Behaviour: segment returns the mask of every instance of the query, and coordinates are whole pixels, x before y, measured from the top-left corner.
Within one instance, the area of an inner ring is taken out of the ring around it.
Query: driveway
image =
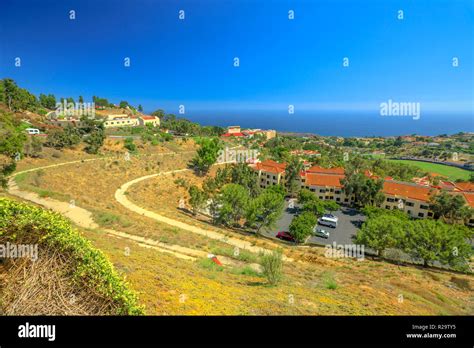
[[[324,226],[320,226],[325,230],[328,231],[330,235],[327,239],[319,237],[313,236],[308,239],[308,243],[313,243],[326,245],[335,242],[338,244],[354,244],[352,237],[356,235],[357,231],[365,220],[366,217],[355,209],[347,207],[341,207],[341,209],[331,213],[339,218],[337,228],[332,228]],[[285,203],[285,209],[275,228],[263,232],[264,235],[275,238],[278,231],[289,231],[289,226],[296,212],[291,209],[288,209],[288,199]],[[298,204],[293,205],[298,209]]]

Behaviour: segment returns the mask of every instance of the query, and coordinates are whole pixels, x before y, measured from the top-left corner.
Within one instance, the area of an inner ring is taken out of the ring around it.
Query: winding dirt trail
[[[60,213],[72,221],[78,226],[89,229],[98,229],[101,227],[94,221],[92,212],[85,209],[66,202],[60,201],[47,197],[40,197],[37,193],[20,190],[14,178],[19,175],[36,171],[73,164],[91,161],[101,160],[106,158],[96,158],[94,159],[80,160],[60,163],[46,166],[38,167],[18,172],[13,174],[8,183],[8,192],[13,195],[28,201],[35,203],[44,207]],[[176,245],[167,244],[138,236],[133,235],[123,232],[110,229],[100,229],[108,234],[123,239],[127,239],[136,242],[143,247],[151,248],[158,251],[172,254],[172,255],[182,259],[194,261],[199,257],[201,258],[207,256],[206,252],[183,247]]]
[[[84,209],[71,204],[46,197],[40,197],[37,193],[20,190],[14,178],[19,175],[36,171],[57,167],[73,164],[101,160],[106,158],[97,158],[95,159],[80,160],[60,163],[21,171],[13,174],[8,183],[8,192],[13,195],[40,205],[60,213],[68,218],[81,227],[94,229],[99,227],[94,221],[92,217],[92,213]]]
[[[99,229],[114,237],[129,240],[136,242],[139,246],[170,254],[181,259],[193,261],[199,258],[203,258],[209,256],[207,252],[200,250],[189,248],[174,244],[169,244],[120,231],[102,228],[93,220],[93,214],[89,211],[76,205],[46,197],[40,197],[37,193],[20,190],[14,178],[19,175],[36,171],[73,164],[91,161],[101,160],[106,158],[96,158],[94,159],[80,160],[60,163],[41,167],[34,168],[14,173],[8,183],[8,192],[13,195],[23,199],[40,205],[44,207],[60,213],[71,220],[78,226],[89,229]],[[245,264],[228,257],[218,255],[219,260],[225,265],[239,266]],[[163,174],[188,170],[188,168],[174,171],[149,175],[145,177],[138,178],[137,182],[143,180]],[[260,265],[256,264],[249,264],[253,269],[260,271]],[[136,182],[135,180],[130,181],[126,187],[127,188]],[[125,204],[135,205],[128,201],[125,197]],[[171,219],[168,220],[172,221],[179,222]],[[120,189],[115,194],[117,200],[117,193]]]
[[[206,230],[202,228],[190,225],[186,223],[173,219],[164,216],[142,208],[129,200],[126,196],[127,191],[133,184],[159,176],[182,172],[191,170],[187,169],[180,169],[171,171],[158,173],[145,176],[132,180],[122,185],[115,193],[115,199],[126,208],[141,215],[169,225],[175,227],[216,240],[220,241],[241,249],[247,250],[254,253],[269,253],[271,250],[252,245],[252,243],[236,238],[227,236],[218,232]],[[293,261],[292,259],[283,256],[284,261]]]

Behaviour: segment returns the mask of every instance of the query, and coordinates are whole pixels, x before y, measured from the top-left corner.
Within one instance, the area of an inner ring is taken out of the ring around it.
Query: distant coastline
[[[350,137],[394,136],[415,134],[419,135],[434,136],[444,134],[452,135],[461,132],[474,132],[474,114],[453,114],[449,115],[425,114],[418,120],[400,117],[383,117],[377,114],[358,113],[356,112],[351,114],[298,112],[292,115],[282,112],[220,112],[214,111],[189,111],[183,115],[175,114],[203,125],[213,125],[225,127],[233,125],[239,125],[245,128],[251,128],[274,129],[281,133]]]

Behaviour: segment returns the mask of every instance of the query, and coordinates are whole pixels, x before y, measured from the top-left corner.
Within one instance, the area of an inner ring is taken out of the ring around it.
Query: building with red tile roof
[[[470,182],[458,182],[454,185],[461,191],[470,192],[474,192],[474,183]]]
[[[287,164],[285,163],[280,163],[270,160],[266,160],[256,164],[254,167],[258,174],[258,178],[260,187],[264,188],[272,185],[283,184],[285,171]]]
[[[327,174],[331,174],[344,175],[345,171],[344,168],[341,167],[325,168],[318,166],[311,166],[307,171],[307,172],[312,173]]]
[[[433,217],[433,213],[430,209],[430,202],[433,196],[441,192],[450,192],[453,194],[462,194],[467,203],[470,207],[474,207],[474,184],[466,182],[460,183],[453,183],[449,181],[440,180],[437,185],[433,185],[425,180],[419,180],[415,183],[398,181],[386,176],[383,180],[383,187],[381,191],[384,195],[385,199],[381,206],[386,209],[401,209],[413,217],[420,218]],[[325,168],[318,166],[313,166],[300,172],[300,186],[314,192],[320,199],[327,200],[333,200],[339,203],[343,203],[350,204],[355,198],[346,196],[343,188],[344,168],[340,167],[330,168]],[[258,173],[260,187],[264,188],[271,185],[284,184],[284,178],[286,167],[286,163],[279,163],[271,160],[267,160],[257,164],[255,168]],[[380,178],[369,171],[363,173],[369,178],[377,180]]]
[[[474,192],[464,192],[462,193],[466,201],[471,208],[474,208]]]

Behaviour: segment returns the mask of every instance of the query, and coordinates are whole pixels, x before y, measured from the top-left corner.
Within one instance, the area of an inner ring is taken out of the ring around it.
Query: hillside
[[[67,202],[72,198],[79,207],[91,211],[98,226],[83,230],[84,236],[107,255],[119,271],[126,276],[132,289],[138,292],[140,303],[146,306],[146,313],[159,315],[238,314],[263,315],[435,315],[473,314],[472,289],[472,276],[410,266],[401,266],[368,258],[361,262],[351,259],[334,259],[325,257],[322,248],[295,247],[245,235],[199,221],[177,210],[178,198],[187,194],[179,184],[181,179],[200,186],[203,179],[190,171],[160,176],[143,181],[131,187],[127,195],[132,202],[155,214],[226,236],[217,240],[137,214],[120,205],[114,198],[117,188],[131,180],[158,172],[168,172],[184,167],[191,154],[172,154],[152,152],[142,156],[134,156],[127,162],[121,156],[81,162],[71,153],[67,159],[77,161],[68,165],[37,170],[16,178],[21,189],[38,192],[41,196]],[[269,286],[264,278],[247,267],[251,263],[260,262],[258,253],[243,251],[237,256],[229,238],[235,238],[255,246],[269,249],[282,248],[286,256],[296,261],[283,265],[283,281],[277,286]],[[225,256],[236,261],[220,269],[206,261],[206,253]],[[52,162],[48,159],[27,159],[19,169],[40,167]],[[179,255],[166,250],[180,249]]]
[[[24,248],[21,257],[14,257],[12,253],[0,263],[0,314],[13,315],[134,315],[142,313],[142,309],[137,305],[135,296],[117,274],[112,265],[100,251],[96,249],[73,228],[68,221],[58,214],[30,205],[0,197],[0,244],[14,250],[12,246],[32,246],[28,249]]]
[[[272,239],[240,224],[220,224],[190,212],[191,186],[202,188],[217,175],[219,165],[209,164],[209,172],[198,173],[191,164],[200,145],[220,142],[223,129],[196,124],[169,114],[163,115],[161,127],[125,127],[104,129],[98,125],[49,129],[44,137],[26,135],[22,121],[40,122],[46,110],[36,102],[29,106],[29,98],[18,98],[16,112],[0,106],[0,136],[0,169],[5,190],[0,191],[0,244],[12,243],[38,245],[38,260],[6,258],[0,265],[0,311],[4,314],[50,314],[123,315],[147,313],[153,315],[466,315],[474,313],[472,274],[393,263],[383,259],[368,256],[361,261],[354,258],[326,256],[324,248]],[[265,157],[280,161],[305,147],[321,154],[316,158],[306,157],[307,162],[327,168],[345,165],[344,152],[351,147],[342,139],[321,138],[313,141],[276,137],[265,142],[254,139],[227,139],[227,148],[257,146]],[[389,161],[380,161],[375,168],[381,178],[387,175],[406,180],[421,175],[421,171],[410,166],[386,165]],[[265,255],[276,250],[282,251],[281,280],[278,284],[270,283],[263,273]],[[132,109],[115,105],[94,97],[101,104],[96,115],[131,113]],[[245,183],[250,187],[258,182],[253,172],[242,170],[241,175],[249,175]],[[385,139],[379,141],[390,147],[396,148],[395,140]],[[16,199],[32,202],[44,208],[20,203]],[[345,230],[354,227],[348,219]],[[344,228],[340,228],[331,234],[344,233]],[[274,233],[287,228],[274,227]],[[208,254],[216,255],[218,264]],[[172,133],[163,133],[164,126]]]

